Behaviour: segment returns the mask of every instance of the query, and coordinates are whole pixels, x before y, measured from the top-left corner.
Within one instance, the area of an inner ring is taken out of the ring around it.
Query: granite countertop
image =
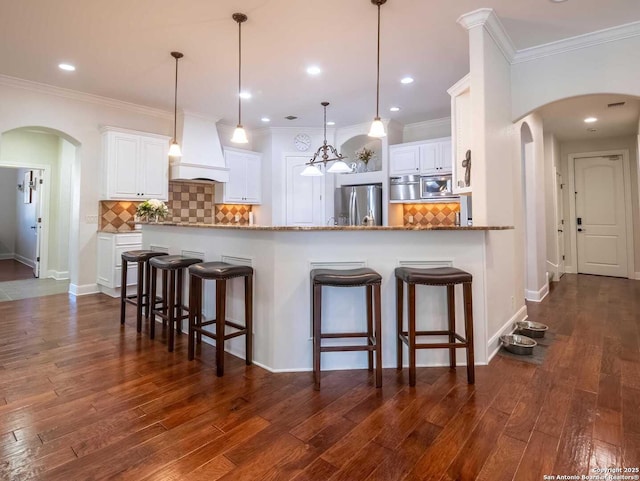
[[[509,230],[514,228],[511,226],[425,226],[421,225],[407,226],[313,226],[309,227],[301,226],[273,226],[226,224],[183,223],[166,222],[152,223],[141,222],[142,225],[177,227],[188,227],[218,229],[247,230],[262,231],[375,231],[431,231],[435,230],[444,231],[458,231],[463,230],[468,231]]]

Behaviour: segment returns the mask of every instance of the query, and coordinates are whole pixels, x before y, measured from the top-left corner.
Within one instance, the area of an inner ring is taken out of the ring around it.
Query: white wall
[[[451,117],[446,117],[448,118],[437,119],[414,123],[404,125],[402,142],[404,143],[408,142],[433,139],[451,136]]]
[[[568,170],[568,160],[569,154],[615,150],[629,150],[629,155],[631,175],[631,187],[632,211],[634,235],[635,271],[640,273],[640,222],[638,188],[638,161],[637,148],[638,144],[636,135],[610,138],[587,140],[560,142],[560,170],[567,185],[570,174]],[[567,266],[577,267],[570,249],[570,237],[567,232],[565,236],[565,253]],[[565,219],[568,218],[570,192],[566,188],[563,193],[563,203],[565,215]]]
[[[559,223],[557,206],[558,206],[556,179],[556,171],[559,171],[560,155],[560,145],[555,136],[550,133],[544,133],[544,168],[545,172],[544,177],[546,228],[547,270],[553,274],[553,280],[558,281],[560,276],[559,267],[561,261],[558,246],[558,238],[557,231]]]
[[[71,285],[70,290],[74,293],[96,292],[96,237],[97,225],[85,217],[98,214],[99,188],[100,180],[95,177],[100,170],[101,140],[100,127],[109,125],[167,135],[172,133],[172,114],[153,109],[28,82],[0,77],[0,133],[26,126],[46,127],[62,133],[65,138],[79,147],[72,171],[72,181],[70,186],[72,211],[69,242],[74,256],[69,259]],[[0,138],[0,152],[4,149]]]
[[[17,169],[9,168],[0,168],[0,227],[0,259],[12,259],[15,252],[16,207],[17,197],[23,193],[17,190],[17,185],[22,182],[18,180]]]
[[[512,119],[518,119],[544,105],[561,99],[588,94],[607,93],[627,94],[640,96],[640,63],[637,59],[637,53],[640,49],[640,36],[635,36],[588,47],[577,49],[512,65]]]

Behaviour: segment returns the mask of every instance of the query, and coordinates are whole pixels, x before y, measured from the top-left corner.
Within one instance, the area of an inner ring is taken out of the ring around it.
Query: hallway
[[[467,386],[463,368],[456,376],[446,368],[419,369],[417,388],[408,388],[407,373],[385,368],[382,390],[375,389],[368,371],[336,371],[324,373],[322,391],[314,392],[310,373],[273,374],[229,355],[224,378],[214,376],[215,348],[204,344],[198,361],[186,361],[186,335],[177,336],[175,353],[166,352],[166,335],[157,334],[155,342],[136,332],[132,308],[124,328],[118,323],[119,301],[99,294],[75,298],[63,295],[0,303],[0,479],[104,479],[341,480],[542,480],[544,474],[565,475],[595,474],[595,468],[640,466],[640,282],[606,277],[566,275],[540,305],[529,305],[530,319],[547,323],[556,336],[541,367],[496,356],[489,366],[478,366],[476,386]]]
[[[15,281],[17,280],[30,279],[34,278],[34,273],[33,268],[19,262],[13,259],[6,259],[4,260],[0,260],[0,282]]]

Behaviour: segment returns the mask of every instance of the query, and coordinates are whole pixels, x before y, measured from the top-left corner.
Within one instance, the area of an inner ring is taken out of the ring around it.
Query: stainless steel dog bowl
[[[509,335],[504,335],[499,337],[505,349],[508,351],[518,355],[531,355],[533,352],[533,348],[537,345],[536,341],[528,337],[522,335],[514,334]]]
[[[544,338],[545,334],[549,327],[543,324],[531,321],[519,321],[515,323],[519,332],[524,335],[528,337],[535,338]]]

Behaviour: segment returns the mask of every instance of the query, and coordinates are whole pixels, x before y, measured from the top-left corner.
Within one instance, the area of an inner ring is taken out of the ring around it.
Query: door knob
[[[578,232],[582,232],[586,231],[586,229],[580,228],[578,228]]]
[[[561,233],[564,231],[562,229],[558,229],[558,232]]]
[[[35,230],[36,228],[37,230],[37,226],[30,226],[30,228]]]

